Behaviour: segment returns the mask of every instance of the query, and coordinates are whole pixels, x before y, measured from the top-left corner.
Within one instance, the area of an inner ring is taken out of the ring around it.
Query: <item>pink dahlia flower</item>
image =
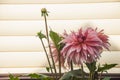
[[[96,29],[93,29],[89,27],[90,28],[82,29],[82,28],[77,32],[71,32],[71,34],[67,35],[61,42],[65,44],[65,45],[62,50],[61,53],[61,54],[65,59],[66,60],[68,65],[70,65],[71,60],[74,64],[81,65],[84,63],[90,63],[97,60],[98,58],[99,60],[100,55],[103,50],[103,48],[109,49],[108,48],[110,45],[108,41],[108,36],[103,33],[102,31],[98,32],[97,33]]]

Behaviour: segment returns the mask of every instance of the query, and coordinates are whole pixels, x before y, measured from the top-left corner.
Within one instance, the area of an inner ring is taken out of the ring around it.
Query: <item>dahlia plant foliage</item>
[[[103,51],[103,49],[105,49],[109,50],[110,45],[109,41],[109,37],[105,34],[104,35],[104,30],[98,30],[96,27],[95,29],[91,27],[81,27],[77,30],[79,31],[71,31],[71,33],[67,33],[65,30],[63,33],[57,33],[54,31],[48,29],[47,22],[48,10],[47,12],[46,8],[42,8],[41,11],[42,15],[44,18],[45,22],[46,34],[43,34],[42,31],[38,32],[37,34],[40,39],[48,61],[49,67],[47,67],[47,71],[49,69],[51,74],[54,74],[51,79],[46,79],[44,80],[50,80],[52,79],[57,80],[103,80],[108,80],[111,78],[101,78],[101,74],[105,71],[116,66],[118,64],[105,64],[101,66],[100,64],[96,64],[98,60],[101,56],[101,54]],[[43,37],[44,38],[47,40],[49,49],[46,49],[46,47],[43,41]],[[88,67],[89,72],[88,73],[84,71],[84,68],[85,64],[87,69]],[[70,71],[63,73],[62,75],[62,70],[65,69]],[[79,69],[75,69],[76,65]],[[58,75],[59,73],[59,77]]]

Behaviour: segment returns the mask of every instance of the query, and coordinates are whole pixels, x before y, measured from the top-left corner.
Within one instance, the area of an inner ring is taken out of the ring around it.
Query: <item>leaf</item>
[[[82,70],[80,69],[76,70],[70,71],[66,73],[64,73],[64,75],[58,80],[81,80],[77,77],[80,76],[82,74]],[[85,72],[84,73],[85,75]]]
[[[51,80],[53,79],[47,76],[46,75],[33,73],[34,74],[29,74],[28,76],[32,78],[30,79],[34,79],[43,80]]]
[[[102,79],[103,80],[110,80],[110,77],[104,77],[106,78]]]
[[[11,73],[9,76],[10,80],[13,80],[14,77]]]
[[[55,46],[58,50],[60,50],[60,46],[59,42],[62,40],[60,36],[55,32],[51,30],[50,33],[50,37],[52,40]]]
[[[46,67],[46,69],[49,73],[50,70],[50,67]]]
[[[27,75],[32,78],[30,79],[40,79],[40,76],[38,74],[34,73],[32,74]]]
[[[41,31],[37,33],[37,35],[40,39],[45,38],[47,37],[45,36]]]
[[[21,80],[16,76],[15,78],[11,73],[9,76],[10,80]]]
[[[116,66],[118,64],[104,64],[102,67],[98,66],[98,70],[96,71],[100,72],[103,72],[108,70]]]
[[[90,72],[95,72],[96,68],[96,62],[91,62],[93,63],[85,63]]]

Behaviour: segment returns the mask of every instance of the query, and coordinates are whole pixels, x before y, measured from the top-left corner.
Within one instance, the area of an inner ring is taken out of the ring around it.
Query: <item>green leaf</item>
[[[61,38],[57,33],[51,30],[50,33],[50,37],[52,40],[55,46],[58,50],[60,50],[60,46],[61,47],[59,43],[62,39]]]
[[[34,73],[32,74],[27,75],[32,78],[30,79],[40,79],[40,76],[38,74]]]
[[[98,70],[96,71],[100,72],[103,72],[108,70],[116,66],[118,64],[104,64],[102,67],[98,66]]]
[[[20,80],[16,75],[16,77],[11,74],[9,76],[10,80]]]
[[[50,70],[50,67],[46,67],[46,69],[49,73]]]
[[[53,79],[47,76],[46,75],[33,73],[34,74],[29,74],[28,76],[32,78],[30,79],[34,79],[43,80],[51,80]]]
[[[82,70],[80,69],[76,70],[70,71],[66,73],[64,73],[64,75],[58,80],[79,80],[81,79],[77,76],[80,76],[82,74]],[[84,73],[85,75],[85,72]]]
[[[10,80],[14,80],[14,77],[11,73],[9,76]]]
[[[90,72],[95,72],[96,68],[96,62],[91,62],[93,63],[85,63]]]
[[[41,31],[37,33],[37,35],[40,39],[45,38],[47,37],[45,36]]]
[[[102,79],[103,80],[110,80],[110,77],[104,77],[106,78]]]

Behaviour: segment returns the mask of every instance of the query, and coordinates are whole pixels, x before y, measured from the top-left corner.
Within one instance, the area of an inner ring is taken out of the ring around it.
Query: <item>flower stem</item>
[[[81,65],[82,75],[82,80],[85,80],[84,70],[83,65]]]
[[[44,50],[47,58],[50,69],[52,74],[53,74],[53,72],[51,64],[48,56],[47,51],[44,44],[42,39],[40,39]]]
[[[71,60],[71,71],[73,71],[73,64]]]
[[[45,24],[46,30],[47,39],[49,50],[52,61],[54,69],[55,74],[56,76],[56,80],[57,78],[57,73],[55,63],[53,58],[51,49],[50,44],[49,38],[48,29],[46,16],[44,13]]]
[[[90,72],[90,80],[95,80],[94,77],[94,72]]]
[[[60,51],[58,51],[58,55],[59,61],[59,74],[61,78],[61,58]]]

